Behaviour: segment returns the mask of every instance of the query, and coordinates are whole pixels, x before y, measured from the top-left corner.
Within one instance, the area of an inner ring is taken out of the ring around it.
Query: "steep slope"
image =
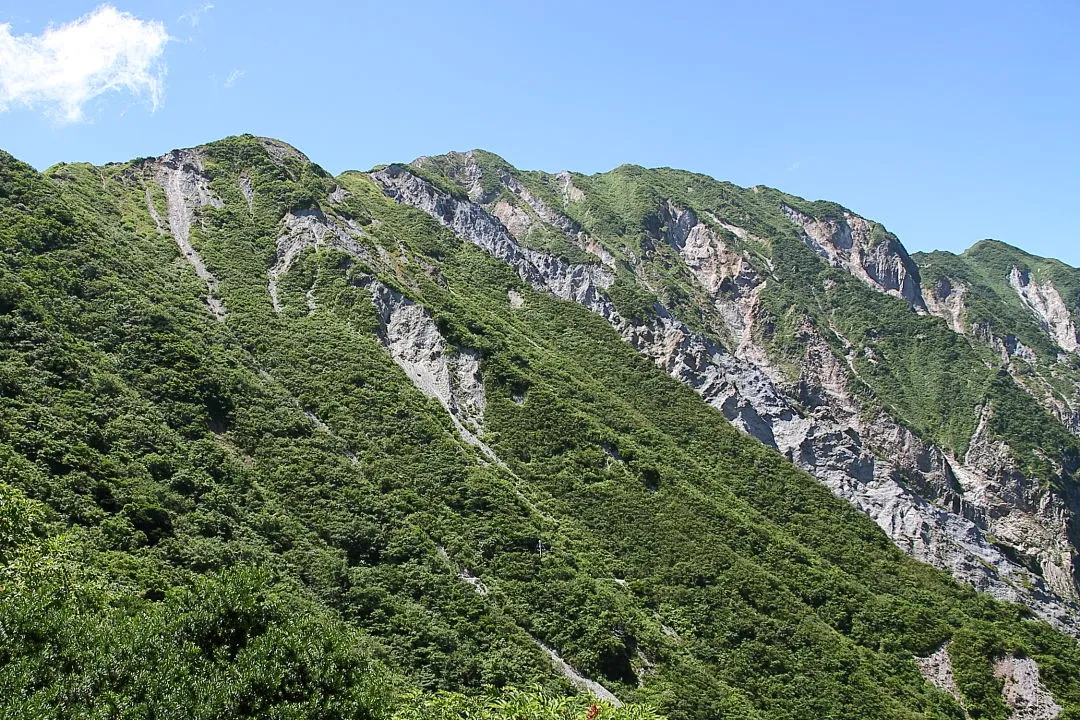
[[[65,533],[74,563],[110,594],[81,611],[89,619],[108,617],[122,642],[25,632],[57,617],[31,594],[0,591],[0,655],[10,715],[83,687],[116,693],[124,678],[139,676],[141,617],[163,617],[162,658],[205,626],[199,651],[215,663],[199,671],[244,680],[207,702],[204,716],[245,713],[362,689],[373,661],[342,651],[361,642],[406,684],[429,691],[529,684],[654,705],[670,717],[962,717],[1005,717],[1016,693],[1003,695],[994,671],[1002,657],[1027,658],[1007,670],[1041,707],[1080,711],[1080,647],[1021,606],[999,603],[904,555],[872,521],[782,457],[777,448],[859,499],[868,485],[899,513],[926,512],[925,543],[941,542],[932,520],[942,514],[889,474],[849,475],[871,452],[851,453],[853,422],[872,423],[867,390],[844,376],[859,359],[829,370],[830,338],[815,344],[823,376],[794,397],[792,375],[815,336],[785,330],[816,325],[770,310],[787,298],[769,293],[795,257],[819,263],[766,190],[739,216],[692,206],[673,193],[633,223],[648,186],[637,168],[593,178],[502,172],[454,157],[331,177],[287,145],[246,135],[160,158],[102,167],[60,165],[42,176],[6,156],[0,158],[2,212],[0,484],[48,509],[39,533]],[[940,321],[911,312],[904,295],[914,272],[861,251],[844,257],[866,269],[866,278],[821,264],[826,279],[936,327]],[[326,625],[330,673],[311,679],[303,670],[314,649],[274,641],[299,616]],[[1074,618],[1029,572],[1023,600],[1066,630]],[[926,679],[914,657],[931,657],[945,644],[957,698]],[[190,682],[193,675],[153,679],[142,699],[161,711],[162,693]],[[204,582],[223,584],[223,610],[198,609]],[[278,698],[256,683],[262,677],[292,677],[291,693]],[[956,434],[944,418],[917,428],[944,439]],[[47,585],[56,602],[80,602],[68,584]],[[230,573],[264,573],[246,595]],[[901,444],[925,442],[892,419]],[[255,612],[269,595],[289,608]]]
[[[999,357],[998,362],[1013,378],[1075,434],[1080,434],[1080,397],[1077,384],[1080,380],[1080,347],[1077,342],[1077,322],[1080,317],[1080,271],[1056,261],[1035,257],[999,242],[983,241],[959,256],[943,252],[919,254],[915,259],[926,279],[928,301],[934,304],[936,314],[949,316],[952,329],[988,346]]]
[[[522,278],[538,285],[522,262],[539,252],[561,254],[567,267],[560,275],[590,271],[605,281],[592,283],[597,297],[583,303],[608,319],[632,345],[695,389],[739,427],[782,453],[871,516],[905,551],[1003,599],[1025,602],[1044,618],[1075,634],[1078,630],[1076,555],[1080,498],[1075,481],[1080,445],[1032,401],[1025,386],[1001,371],[982,345],[960,338],[927,315],[919,270],[895,237],[879,226],[830,203],[811,203],[764,188],[743,189],[679,171],[626,168],[591,177],[518,172],[490,153],[475,152],[422,159],[372,174],[392,197],[425,210],[459,234],[518,267]],[[504,250],[511,240],[527,248],[524,256]],[[582,300],[547,284],[560,297]]]

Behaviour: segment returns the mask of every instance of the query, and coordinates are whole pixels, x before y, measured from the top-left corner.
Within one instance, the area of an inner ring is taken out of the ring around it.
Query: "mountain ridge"
[[[792,194],[777,187],[765,184],[739,185],[729,180],[722,180],[703,172],[673,167],[668,165],[646,166],[635,163],[624,163],[605,171],[601,170],[591,173],[582,173],[568,168],[558,171],[532,169],[521,171],[547,174],[553,176],[565,173],[587,177],[607,174],[625,170],[645,172],[654,171],[674,171],[726,185],[742,190],[759,192],[770,191],[779,193],[811,206],[830,209],[835,213],[849,213],[855,216],[864,217],[852,209],[835,201],[822,198],[810,200],[802,196]],[[965,249],[958,251],[939,249],[930,249],[911,252],[905,247],[905,252],[911,256],[941,253],[956,256],[970,255],[984,245],[1000,246],[1037,260],[1058,262],[1070,269],[1080,269],[1054,257],[1033,255],[1016,245],[994,238],[987,237],[975,241]],[[351,173],[368,173],[385,168],[388,164],[418,165],[435,158],[480,154],[488,156],[496,163],[509,167],[515,167],[501,155],[488,149],[477,147],[467,150],[451,150],[438,155],[421,155],[408,162],[377,164],[368,170],[352,169],[344,170],[334,177]],[[874,221],[884,229],[884,224]]]
[[[896,238],[875,223],[870,224],[834,203],[807,204],[841,215],[838,219],[822,223],[791,208],[787,199],[781,199],[783,209],[793,220],[802,225],[807,243],[816,253],[835,266],[844,268],[871,288],[903,298],[918,312],[929,313],[923,300],[918,269],[914,268],[914,262]],[[865,238],[860,243],[879,254],[868,262],[859,252],[861,244],[853,242],[852,231],[848,226],[849,221],[863,224],[859,228]],[[1075,581],[1059,578],[1059,590],[1067,597],[1075,597]],[[948,480],[948,476],[955,472],[954,468],[945,466],[953,461],[940,460],[948,482],[955,484],[956,480]],[[1074,554],[1075,539],[1061,544],[1066,555]],[[869,236],[877,229],[881,228],[881,242]],[[458,162],[467,155],[451,155],[443,156]],[[955,445],[957,452],[964,453],[968,449],[965,444]],[[1062,408],[1051,399],[1046,402],[1057,411]],[[1071,561],[1066,560],[1066,574],[1072,574]],[[434,161],[430,158],[422,160],[421,165],[426,165]],[[996,475],[1002,471],[991,467],[988,471]],[[1001,463],[986,457],[991,466]],[[937,315],[947,314],[937,308]],[[1074,524],[1071,532],[1074,538],[1076,530]],[[942,500],[954,502],[946,495]],[[1024,386],[1033,396],[1038,395]],[[1008,247],[1002,243],[994,247]],[[757,190],[758,194],[769,190]],[[1075,499],[1070,501],[1075,508]],[[980,250],[977,245],[973,252]]]
[[[1047,568],[1027,568],[1030,534],[990,539],[986,529],[1016,516],[1054,533],[1056,518],[1021,505],[979,505],[982,496],[948,485],[960,442],[976,435],[984,462],[1001,463],[997,422],[992,403],[1036,398],[988,366],[968,381],[977,392],[991,392],[977,417],[954,418],[874,367],[905,369],[903,347],[863,342],[889,326],[862,325],[862,301],[876,317],[925,330],[974,375],[991,351],[934,330],[938,322],[870,283],[889,284],[897,267],[868,254],[876,226],[812,215],[815,205],[775,191],[723,185],[672,171],[623,170],[600,176],[530,173],[438,156],[422,171],[399,165],[331,176],[255,137],[236,137],[140,163],[103,168],[63,166],[36,177],[4,161],[0,200],[29,197],[23,185],[57,199],[8,203],[3,298],[6,361],[50,380],[32,384],[29,371],[9,375],[2,446],[23,470],[4,478],[48,506],[56,526],[84,528],[86,555],[142,608],[167,587],[243,561],[265,565],[372,638],[423,688],[466,688],[537,680],[558,686],[560,663],[621,698],[654,703],[672,717],[834,715],[895,717],[914,711],[949,718],[967,710],[1003,718],[1016,704],[994,687],[1031,672],[1054,696],[1038,706],[1071,712],[1080,695],[1069,673],[1076,647],[1018,606],[994,603],[901,556],[886,536],[915,556],[957,531],[942,553],[972,575],[961,580],[1028,605],[1065,631],[1073,620],[1068,600],[1047,590]],[[81,392],[109,408],[117,391],[154,434],[145,440],[125,414],[107,420],[85,410]],[[944,646],[955,686],[928,684],[912,657],[930,658]],[[1037,503],[1052,503],[1072,486],[1049,467],[1045,488],[1019,473]],[[816,250],[778,205],[789,200],[814,223]],[[914,458],[910,477],[874,454],[884,446]],[[809,287],[820,291],[818,314],[792,314]],[[53,363],[30,351],[50,327]],[[36,424],[41,412],[76,423],[61,430]],[[79,454],[67,456],[55,446],[70,435]],[[815,482],[780,456],[819,473]],[[921,434],[947,443],[944,452],[919,439]]]

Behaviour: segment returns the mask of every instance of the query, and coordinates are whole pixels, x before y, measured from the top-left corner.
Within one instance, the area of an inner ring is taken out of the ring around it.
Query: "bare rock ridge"
[[[925,657],[916,657],[915,660],[923,676],[929,683],[946,692],[963,705],[959,689],[956,683],[949,654],[950,643],[945,643],[929,656]]]
[[[399,165],[393,165],[372,174],[373,179],[390,192],[397,192],[400,197],[389,196],[423,210],[450,229],[492,255],[505,261],[515,268],[522,280],[562,298],[572,300],[588,307],[600,306],[607,302],[601,292],[612,285],[615,276],[609,271],[595,266],[572,265],[546,253],[521,246],[498,219],[476,203],[461,201],[441,191]]]
[[[548,254],[522,246],[494,212],[477,202],[449,195],[401,165],[392,165],[370,175],[394,201],[418,208],[466,240],[512,266],[522,280],[534,288],[580,304],[604,317],[630,345],[691,387],[741,429],[779,451],[871,517],[908,554],[951,571],[955,577],[1001,599],[1023,602],[1049,623],[1080,636],[1080,613],[1071,599],[1076,596],[1065,521],[1068,511],[1054,495],[1032,495],[1001,449],[976,433],[971,451],[962,461],[930,446],[882,412],[866,412],[848,386],[849,364],[835,357],[822,337],[811,343],[803,379],[787,384],[752,337],[756,290],[769,281],[723,243],[720,237],[693,212],[669,206],[668,237],[705,288],[735,288],[716,300],[726,307],[737,349],[733,354],[705,335],[693,331],[658,304],[653,317],[638,323],[623,317],[605,293],[615,279],[608,267],[571,264]],[[873,254],[868,228],[850,219],[846,228],[811,228],[819,244],[831,247],[837,262],[857,264],[864,280],[906,300],[918,311],[926,308],[907,253]],[[1049,571],[1040,577],[1005,554],[988,536],[989,531],[1032,553]],[[506,189],[532,209],[511,182]],[[1013,502],[1016,494],[1027,497],[1027,502]]]
[[[449,153],[455,161],[455,166],[449,170],[450,176],[467,188],[470,199],[481,204],[490,205],[491,214],[497,218],[516,240],[521,241],[537,226],[545,224],[559,231],[582,250],[595,256],[608,268],[614,268],[615,258],[611,253],[587,234],[576,222],[538,198],[508,172],[502,172],[498,179],[501,184],[522,200],[522,205],[514,205],[484,189],[481,168],[474,162],[473,151],[462,153]],[[557,178],[566,202],[579,201],[584,198],[583,192],[574,187],[570,173],[560,173]],[[420,166],[426,165],[430,158],[420,158],[414,163]]]
[[[197,209],[207,206],[222,207],[222,202],[211,192],[200,152],[193,150],[175,150],[154,161],[154,178],[164,192],[167,200],[169,231],[179,246],[186,261],[193,267],[196,275],[207,284],[206,303],[211,313],[219,320],[224,320],[226,316],[225,307],[218,294],[218,281],[209,271],[199,254],[190,243],[191,227],[195,221]],[[161,222],[147,188],[147,203],[149,212],[161,231]]]

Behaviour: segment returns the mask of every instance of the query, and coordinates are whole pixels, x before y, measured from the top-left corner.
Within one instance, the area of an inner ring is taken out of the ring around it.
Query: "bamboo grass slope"
[[[1080,717],[1075,566],[1077,437],[1065,411],[1075,400],[1076,271],[993,243],[959,256],[909,256],[885,229],[835,206],[670,170],[626,166],[598,176],[520,172],[487,152],[453,154],[332,177],[286,143],[243,135],[185,151],[101,167],[67,163],[40,173],[0,153],[0,717],[637,718],[947,718]]]

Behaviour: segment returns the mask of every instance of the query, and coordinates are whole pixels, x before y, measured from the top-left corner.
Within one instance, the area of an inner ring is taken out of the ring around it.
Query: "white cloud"
[[[232,70],[226,78],[223,83],[224,88],[232,88],[236,83],[240,79],[245,75],[245,70],[237,68]]]
[[[179,17],[178,20],[189,23],[193,28],[198,26],[202,15],[214,8],[213,4],[209,2],[206,2],[201,5],[186,12]]]
[[[103,5],[87,15],[65,25],[48,27],[41,35],[12,35],[10,24],[0,24],[0,112],[15,104],[40,110],[66,123],[82,120],[84,104],[107,91],[124,91],[149,97],[155,110],[159,105],[163,87],[164,68],[161,57],[170,38],[161,22],[140,20],[109,5]]]

